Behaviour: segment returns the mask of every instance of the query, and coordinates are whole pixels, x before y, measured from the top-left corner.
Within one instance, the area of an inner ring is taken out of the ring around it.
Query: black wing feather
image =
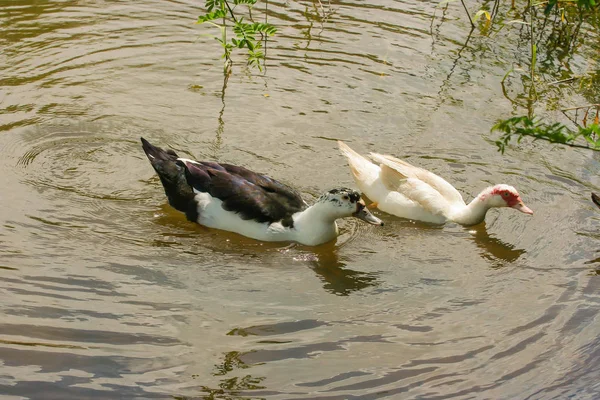
[[[225,210],[238,213],[243,219],[261,222],[273,222],[283,220],[287,224],[291,224],[291,215],[305,208],[305,204],[298,192],[286,185],[268,177],[251,171],[245,168],[228,164],[221,164],[210,162],[203,162],[196,164],[187,163],[186,168],[186,178],[188,183],[198,191],[207,193],[223,202],[222,206]]]

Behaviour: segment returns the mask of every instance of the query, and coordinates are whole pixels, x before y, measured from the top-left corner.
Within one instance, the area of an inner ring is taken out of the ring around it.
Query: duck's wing
[[[383,155],[376,153],[370,153],[371,157],[378,162],[396,171],[400,174],[408,178],[418,179],[428,185],[435,190],[451,205],[466,205],[462,196],[451,184],[441,177],[429,171],[412,165],[407,162],[388,155]]]
[[[289,186],[267,176],[263,174],[257,173],[246,168],[229,164],[220,164],[228,173],[238,176],[270,193],[281,202],[288,204],[290,208],[301,209],[307,206],[306,202],[302,198],[300,194],[294,189]]]
[[[411,177],[404,175],[395,169],[388,166],[382,163],[380,176],[381,180],[388,190],[398,192],[409,200],[417,204],[431,214],[436,215],[448,216],[451,211],[451,205],[437,190],[425,182],[417,178]]]
[[[264,175],[234,165],[205,162],[184,162],[186,169],[186,178],[189,185],[199,192],[204,192],[221,200],[223,209],[237,213],[244,219],[262,222],[291,221],[291,216],[304,208],[305,204],[298,192],[286,185]]]

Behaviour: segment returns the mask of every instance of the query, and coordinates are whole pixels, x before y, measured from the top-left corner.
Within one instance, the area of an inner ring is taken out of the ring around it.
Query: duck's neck
[[[457,212],[452,218],[453,221],[458,223],[462,225],[473,225],[478,224],[484,221],[486,214],[490,207],[487,203],[484,198],[482,199],[481,195],[476,196],[469,204]]]
[[[293,215],[294,227],[297,235],[303,237],[300,241],[306,244],[319,244],[327,242],[338,236],[338,228],[336,222],[336,217],[327,211],[326,207],[320,203],[316,203],[310,207]]]

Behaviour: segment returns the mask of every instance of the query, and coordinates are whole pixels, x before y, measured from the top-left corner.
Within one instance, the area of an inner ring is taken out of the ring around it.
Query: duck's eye
[[[509,195],[509,193],[507,192],[503,192],[503,196],[506,197],[510,196]]]
[[[342,198],[342,199],[347,201],[348,199],[349,201],[349,196],[348,195],[344,195]]]

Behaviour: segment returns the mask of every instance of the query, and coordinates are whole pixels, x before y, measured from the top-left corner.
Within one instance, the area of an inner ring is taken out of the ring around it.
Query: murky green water
[[[510,115],[515,106],[502,96],[500,81],[516,60],[513,45],[518,35],[507,29],[491,41],[476,34],[465,44],[469,29],[459,4],[434,12],[434,3],[414,1],[334,2],[330,19],[321,24],[312,2],[269,2],[270,21],[281,29],[269,46],[266,75],[245,72],[240,57],[224,93],[219,47],[209,35],[216,30],[192,24],[201,11],[199,2],[155,1],[5,1],[0,2],[0,308],[0,394],[11,399],[248,398],[290,399],[591,398],[598,396],[600,367],[598,254],[600,213],[589,200],[589,191],[600,188],[598,157],[590,152],[527,142],[500,156],[488,128],[498,119]],[[453,224],[436,228],[378,213],[388,223],[381,229],[347,220],[338,241],[315,248],[262,243],[194,225],[168,206],[159,182],[142,152],[139,136],[193,157],[241,164],[295,185],[310,199],[329,187],[353,185],[348,168],[331,138],[343,139],[358,151],[388,152],[435,171],[454,183],[469,199],[487,185],[502,182],[515,185],[535,214],[532,218],[510,210],[490,211],[485,224],[467,229]],[[582,68],[590,57],[583,53],[570,60],[572,69]]]

